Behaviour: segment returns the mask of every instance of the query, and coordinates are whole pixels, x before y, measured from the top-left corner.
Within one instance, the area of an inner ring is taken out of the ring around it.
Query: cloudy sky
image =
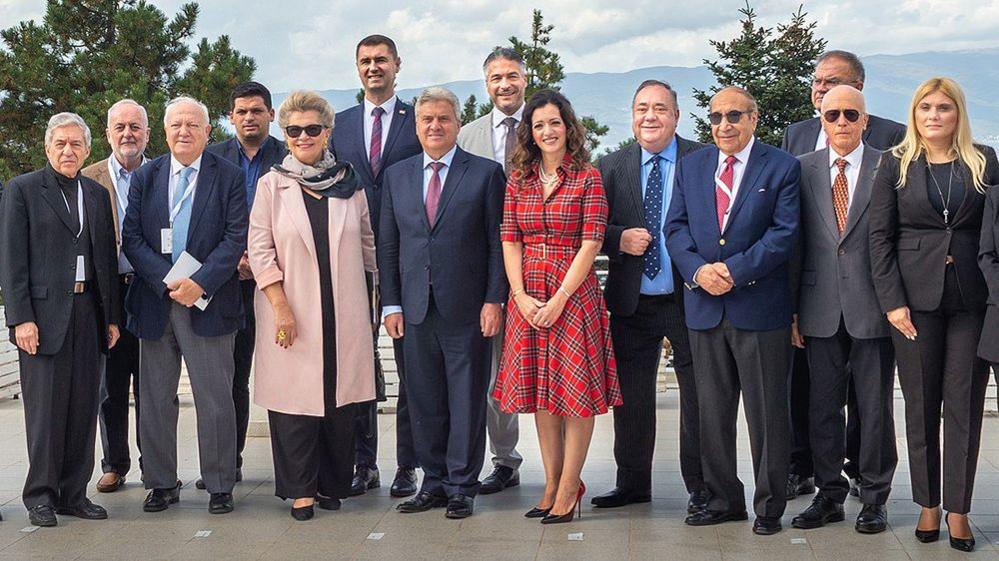
[[[255,58],[258,66],[257,79],[277,92],[302,87],[321,89],[350,89],[359,85],[353,64],[353,49],[359,38],[371,33],[384,33],[396,39],[404,63],[398,81],[401,88],[479,77],[481,60],[494,45],[506,44],[508,36],[529,37],[532,8],[541,8],[548,23],[556,26],[550,47],[561,54],[567,72],[617,71],[657,65],[694,66],[715,55],[708,39],[728,39],[738,34],[740,0],[548,0],[422,0],[390,2],[375,0],[202,0],[197,32],[212,39],[227,33],[238,50]],[[999,46],[999,0],[890,0],[844,1],[804,0],[806,10],[832,48],[843,48],[863,55],[908,53],[929,50],[956,50]],[[6,28],[23,19],[39,18],[44,10],[44,0],[0,0],[0,27]],[[801,0],[752,0],[763,26],[786,21]],[[170,17],[183,2],[179,0],[151,0]]]

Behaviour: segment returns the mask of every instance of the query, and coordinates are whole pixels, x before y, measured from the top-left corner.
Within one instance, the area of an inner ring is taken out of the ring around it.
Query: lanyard
[[[192,196],[195,186],[195,182],[189,179],[189,183],[180,200],[173,206],[169,216],[171,229],[176,217],[179,213],[183,204],[188,198]],[[194,175],[196,171],[191,174]]]
[[[82,182],[78,181],[77,203],[79,219],[79,230],[75,235],[78,239],[82,233],[84,216],[83,215],[83,205]],[[62,196],[68,212],[71,212],[67,197],[64,192],[60,188],[60,193]]]

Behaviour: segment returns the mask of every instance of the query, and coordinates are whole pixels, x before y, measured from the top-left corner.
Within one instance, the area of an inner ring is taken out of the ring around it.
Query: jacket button
[[[840,254],[838,255],[845,255],[846,253],[845,249],[839,249],[838,253]]]
[[[724,246],[726,242],[727,241],[723,238],[722,237],[719,241],[719,245]]]

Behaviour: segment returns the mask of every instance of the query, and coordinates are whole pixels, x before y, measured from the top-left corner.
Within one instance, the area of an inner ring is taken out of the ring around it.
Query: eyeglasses
[[[826,121],[830,123],[834,123],[838,121],[841,114],[851,123],[857,122],[860,117],[860,111],[853,109],[840,110],[838,109],[832,109],[824,112],[823,116]]]
[[[310,137],[316,137],[320,135],[325,128],[323,125],[317,124],[312,124],[304,127],[295,125],[287,126],[284,130],[288,137],[293,138],[297,138],[301,135],[303,131]]]
[[[715,126],[722,124],[723,117],[730,124],[736,124],[740,122],[743,115],[747,115],[752,113],[752,110],[743,111],[733,110],[725,113],[715,112],[710,113],[708,117],[711,124]]]

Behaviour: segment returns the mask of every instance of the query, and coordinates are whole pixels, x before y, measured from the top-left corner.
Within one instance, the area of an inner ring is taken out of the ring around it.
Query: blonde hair
[[[333,128],[334,124],[335,112],[328,101],[315,91],[305,90],[297,90],[290,93],[281,105],[278,112],[278,124],[281,129],[286,129],[291,113],[298,112],[316,111],[319,116],[320,124],[329,129]]]
[[[984,193],[986,189],[985,178],[986,159],[983,153],[976,148],[973,142],[965,97],[961,88],[954,80],[944,77],[934,77],[922,83],[915,92],[908,112],[906,133],[901,143],[891,149],[892,154],[900,159],[899,181],[896,187],[901,188],[906,184],[908,169],[911,163],[926,153],[927,147],[916,126],[916,111],[919,104],[925,97],[939,91],[954,101],[958,115],[956,131],[952,139],[951,149],[957,154],[960,161],[970,169],[974,186],[977,191]]]

